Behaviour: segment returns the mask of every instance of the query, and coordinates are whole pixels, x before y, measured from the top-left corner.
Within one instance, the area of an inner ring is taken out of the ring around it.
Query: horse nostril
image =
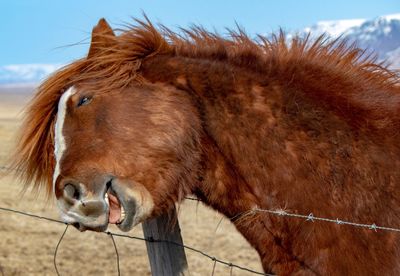
[[[79,200],[81,196],[79,188],[74,185],[75,184],[69,183],[67,184],[66,184],[64,188],[65,196],[69,198],[70,199]]]
[[[112,179],[113,181],[112,177],[111,179],[107,181],[106,186],[106,190],[107,190],[111,187],[112,183]]]

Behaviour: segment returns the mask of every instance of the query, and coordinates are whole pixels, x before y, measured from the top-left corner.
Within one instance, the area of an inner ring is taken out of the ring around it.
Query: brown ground
[[[56,275],[53,263],[54,250],[59,239],[65,228],[65,225],[40,220],[11,213],[0,210],[0,275]],[[235,229],[231,223],[220,215],[199,203],[192,201],[186,201],[180,208],[179,217],[184,243],[206,252],[220,259],[253,269],[258,271],[262,271],[258,255],[241,236]],[[59,249],[57,260],[58,267],[61,275],[117,275],[115,252],[110,237],[102,233],[85,232],[81,233],[70,226]],[[20,122],[20,110],[29,100],[30,94],[28,89],[6,89],[0,87],[0,166],[4,164],[12,146],[15,141],[15,134]],[[11,177],[2,177],[0,181],[0,207],[12,208],[18,210],[58,219],[57,211],[53,202],[44,203],[43,196],[36,196],[27,192],[22,198],[20,194],[21,184]],[[124,238],[115,237],[120,259],[121,275],[150,275],[145,243],[141,241]],[[213,267],[213,262],[197,253],[186,250],[189,267],[190,275],[211,275]],[[217,263],[215,275],[230,275],[230,268]],[[143,237],[140,225],[127,234]],[[233,269],[233,275],[253,275],[242,271]],[[119,232],[114,226],[108,230]]]

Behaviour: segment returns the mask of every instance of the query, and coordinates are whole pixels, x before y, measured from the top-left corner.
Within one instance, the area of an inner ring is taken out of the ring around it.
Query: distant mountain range
[[[356,41],[358,46],[366,49],[371,52],[374,51],[380,60],[386,60],[392,68],[400,69],[400,14],[395,14],[378,17],[370,20],[364,19],[357,19],[330,21],[321,21],[310,27],[288,34],[291,36],[296,33],[303,34],[310,32],[313,36],[317,36],[323,33],[327,34],[333,38],[340,36],[347,39],[351,42]],[[21,64],[19,65],[14,65],[0,66],[0,85],[35,84],[41,81],[48,75],[60,67],[60,64]]]

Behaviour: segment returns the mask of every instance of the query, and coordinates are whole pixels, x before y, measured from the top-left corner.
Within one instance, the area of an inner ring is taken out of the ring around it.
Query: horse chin
[[[121,181],[117,179],[114,179],[110,188],[112,194],[116,196],[121,207],[120,208],[121,212],[120,221],[117,222],[116,225],[120,230],[126,232],[131,230],[135,226],[143,221],[150,216],[153,209],[154,205],[152,198],[148,191],[141,185],[127,185],[126,181]]]

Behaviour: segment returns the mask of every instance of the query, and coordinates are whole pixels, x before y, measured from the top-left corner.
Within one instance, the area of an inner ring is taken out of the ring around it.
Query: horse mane
[[[35,96],[26,111],[15,152],[11,161],[11,166],[28,187],[32,182],[34,188],[45,188],[49,196],[52,189],[52,176],[54,168],[54,136],[53,132],[57,110],[58,101],[62,94],[69,86],[83,82],[98,93],[124,88],[134,82],[145,82],[140,73],[140,66],[145,59],[157,56],[185,57],[195,59],[205,59],[222,62],[241,67],[262,74],[270,74],[278,71],[287,74],[296,74],[306,67],[311,66],[325,68],[336,75],[347,76],[352,79],[380,90],[393,90],[398,87],[399,77],[397,73],[389,70],[381,63],[376,63],[376,58],[368,55],[354,45],[350,45],[343,39],[330,40],[324,35],[312,40],[309,35],[303,38],[296,36],[288,43],[283,32],[268,38],[259,35],[256,40],[251,39],[242,29],[228,30],[229,35],[226,37],[210,32],[199,26],[181,30],[179,34],[161,25],[156,28],[145,16],[145,20],[136,20],[136,25],[129,25],[116,36],[103,34],[111,42],[109,46],[101,48],[98,54],[80,59],[60,69],[44,81],[38,88]]]

